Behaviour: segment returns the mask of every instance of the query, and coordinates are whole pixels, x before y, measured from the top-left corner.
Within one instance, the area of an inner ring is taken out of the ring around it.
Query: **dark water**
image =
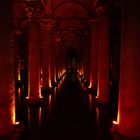
[[[49,95],[47,97],[40,106],[36,105],[28,106],[26,111],[28,112],[28,116],[25,116],[27,121],[26,124],[26,128],[25,130],[20,137],[19,140],[54,140],[58,139],[63,140],[78,140],[82,139],[87,140],[113,140],[113,139],[109,131],[110,123],[110,118],[109,113],[108,106],[100,105],[96,105],[92,96],[86,93],[81,90],[80,84],[77,78],[66,76],[66,77],[60,86],[54,89],[54,91]]]

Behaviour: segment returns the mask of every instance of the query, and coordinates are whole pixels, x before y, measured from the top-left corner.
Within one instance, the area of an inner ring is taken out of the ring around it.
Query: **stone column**
[[[55,44],[53,39],[53,35],[51,35],[50,38],[51,38],[50,45],[50,69],[51,73],[50,77],[51,79],[51,86],[54,87],[55,81],[56,65],[55,64]]]
[[[12,1],[10,0],[8,1],[2,0],[0,7],[0,20],[1,18],[0,27],[0,136],[2,136],[8,134],[12,131],[12,127],[15,122],[15,101],[14,82],[14,50],[12,45],[11,44],[11,40],[12,22],[12,14],[11,16],[12,10]]]
[[[20,34],[21,34],[19,30],[18,32],[20,33],[17,33],[17,31],[13,31],[13,35],[14,47],[14,72],[15,88],[15,107],[16,121],[20,121],[20,114],[21,108],[20,110],[21,103],[20,105],[21,101],[21,96],[20,98],[21,94],[21,69],[20,54],[20,50],[19,41],[18,39]]]
[[[55,59],[56,70],[55,77],[55,81],[59,80],[58,79],[58,74],[59,76],[58,72],[59,68],[59,63],[58,65],[59,61],[59,58],[60,60],[59,55],[59,49],[58,51],[59,47],[58,49],[59,46],[56,46],[56,50]]]
[[[50,40],[50,35],[53,24],[51,20],[46,20],[42,22],[45,22],[43,23],[42,24],[42,25],[44,29],[44,38],[43,53],[43,67],[42,65],[43,73],[43,89],[46,90],[50,88],[51,86],[51,77],[50,62],[50,46],[51,48],[50,44],[51,38]]]
[[[40,53],[38,33],[37,25],[36,25],[35,21],[32,21],[31,26],[30,24],[29,39],[29,72],[28,70],[29,74],[29,98],[31,101],[35,101],[39,100],[40,96],[41,98],[41,93],[40,89],[41,91],[40,82]]]
[[[109,16],[106,14],[108,14],[106,10],[107,9],[102,9],[105,10],[103,14],[100,18],[99,25],[99,48],[98,53],[99,51],[98,62],[98,84],[97,91],[98,101],[104,103],[108,103],[109,101]]]
[[[90,40],[91,42],[90,38],[90,34],[88,32],[84,34],[87,34],[85,35],[86,37],[86,41],[87,41],[85,46],[84,55],[84,62],[83,67],[84,65],[83,69],[84,67],[84,75],[85,77],[88,82],[90,81],[90,63],[91,55],[90,52],[91,52],[90,48],[91,50],[90,45],[91,45]]]
[[[134,137],[132,138],[139,137],[140,139],[140,66],[139,62],[140,60],[140,18],[139,14],[140,12],[140,1],[134,0],[129,0],[131,1],[124,0],[124,1],[122,9],[122,37],[121,48],[120,69],[120,79],[119,92],[118,123],[118,129],[119,133],[125,136],[130,137]]]
[[[90,21],[91,29],[91,56],[90,71],[90,86],[94,88],[97,88],[98,76],[98,55],[99,39],[99,22],[96,20],[92,20],[94,21]]]
[[[62,54],[61,50],[60,46],[61,47],[60,45],[61,41],[61,37],[59,33],[58,32],[58,36],[57,33],[54,41],[55,41],[55,58],[56,72],[56,79],[54,80],[58,80],[59,74],[60,62],[61,64],[60,58]]]

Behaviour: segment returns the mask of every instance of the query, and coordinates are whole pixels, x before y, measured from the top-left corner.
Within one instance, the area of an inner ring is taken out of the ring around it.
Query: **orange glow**
[[[16,104],[12,105],[11,110],[12,122],[12,124],[15,124],[15,105]]]
[[[119,123],[116,121],[111,122],[115,125],[117,125]]]
[[[43,87],[43,78],[41,78],[40,81],[40,87]]]
[[[20,73],[20,67],[18,65],[18,80],[21,80]]]
[[[41,99],[43,99],[43,96],[40,96]]]
[[[90,81],[89,89],[90,88],[92,88],[92,82]]]
[[[52,87],[51,82],[51,80],[49,80],[49,87]]]
[[[39,98],[43,98],[41,94],[41,90],[40,81],[39,83]]]
[[[80,75],[82,74],[82,70],[81,69],[78,71]]]
[[[48,102],[49,108],[48,106],[49,109],[49,113],[51,110],[51,102],[52,98],[50,94],[49,96],[49,100]]]
[[[118,105],[118,109],[117,118],[117,122],[119,125],[120,121],[120,96],[119,94]]]
[[[50,61],[48,61],[49,63],[48,69],[49,69],[48,77],[49,83],[49,87],[52,87],[51,82],[51,70]]]
[[[18,101],[20,102],[21,90],[22,89],[18,88]]]
[[[40,81],[40,87],[43,87],[43,77],[42,79],[43,71],[41,67],[40,74],[41,74]]]
[[[99,96],[99,80],[98,83],[97,90],[97,94],[96,98],[100,97]]]
[[[10,117],[11,121],[11,124],[15,124],[15,118],[16,120],[15,111],[15,98],[14,89],[12,85],[11,84],[9,91],[10,89],[10,95],[9,93],[10,99],[10,108],[9,112],[11,119]]]
[[[100,108],[96,107],[96,116],[97,124],[99,124],[99,109]]]
[[[29,97],[26,97],[26,99],[29,99]]]
[[[117,120],[117,124],[121,123],[120,122],[120,111],[118,109]]]
[[[28,97],[30,97],[30,72],[28,72]],[[26,99],[27,99],[27,98],[26,97]]]
[[[81,74],[84,74],[84,69],[82,64]]]
[[[65,69],[63,69],[62,72],[63,75],[65,73]]]
[[[15,125],[19,125],[20,122],[15,122]]]
[[[41,118],[42,112],[42,108],[40,106],[39,111],[39,127],[41,124]]]
[[[93,79],[92,81],[92,76],[90,76],[90,83],[89,88],[92,88],[92,83]]]
[[[91,111],[92,108],[92,95],[90,94],[88,94],[89,100],[89,107]]]
[[[57,82],[56,75],[56,70],[54,70],[54,81]]]
[[[98,96],[95,96],[96,99],[98,99]]]

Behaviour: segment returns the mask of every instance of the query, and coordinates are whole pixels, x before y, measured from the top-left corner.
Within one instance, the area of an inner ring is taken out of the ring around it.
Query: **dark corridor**
[[[110,124],[108,107],[106,106],[97,105],[92,96],[86,92],[81,88],[80,82],[77,76],[72,74],[71,76],[70,74],[65,76],[63,81],[61,85],[60,85],[52,91],[52,93],[47,96],[41,104],[42,105],[31,105],[27,107],[28,113],[26,120],[28,120],[25,130],[20,137],[19,140],[28,140],[26,139],[35,140],[46,140],[44,139],[52,140],[56,139],[65,140],[78,140],[82,139],[87,140],[93,139],[91,140],[113,140],[113,139],[109,131]]]

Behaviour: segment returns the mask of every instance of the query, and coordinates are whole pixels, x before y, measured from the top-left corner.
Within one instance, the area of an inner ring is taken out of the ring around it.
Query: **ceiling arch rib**
[[[89,16],[89,15],[86,9],[81,5],[79,4],[81,3],[73,2],[64,2],[60,4],[54,9],[54,10],[53,14],[55,18],[78,18],[76,19],[81,18],[88,18]]]

